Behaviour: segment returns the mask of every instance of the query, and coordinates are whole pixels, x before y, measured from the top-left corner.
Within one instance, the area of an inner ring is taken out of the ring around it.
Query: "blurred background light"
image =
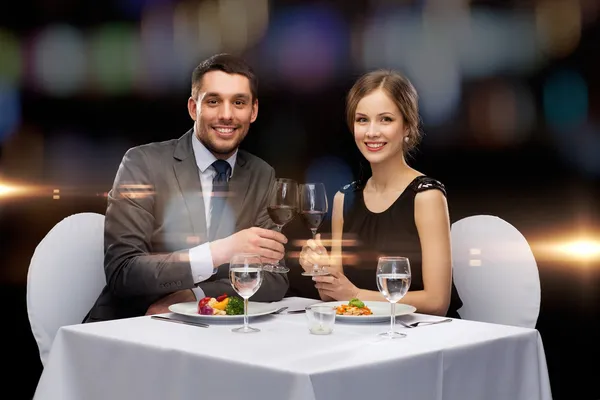
[[[10,31],[0,28],[0,82],[4,82],[6,84],[18,86],[21,82],[22,61],[21,57],[22,57],[20,45],[18,37]]]
[[[512,147],[521,144],[528,139],[531,135],[535,118],[535,107],[533,95],[528,88],[515,83],[499,79],[479,84],[468,97],[467,104],[470,129],[478,145],[490,148]]]
[[[68,25],[49,25],[34,38],[32,64],[35,84],[49,94],[58,97],[72,96],[86,87],[86,72],[87,52],[86,43],[80,31]]]
[[[274,15],[268,30],[263,49],[263,60],[270,60],[263,65],[271,75],[279,78],[281,84],[292,90],[305,91],[320,90],[336,81],[337,75],[346,64],[345,59],[349,53],[349,43],[350,37],[345,23],[337,11],[325,7],[307,6],[300,6],[286,9]]]
[[[258,43],[263,37],[267,29],[269,21],[269,0],[257,0],[250,2],[241,2],[233,0],[206,0],[202,2],[188,1],[179,2],[173,10],[173,28],[175,59],[171,60],[175,68],[175,81],[180,86],[189,86],[191,73],[200,61],[216,53],[225,52],[239,54]]]
[[[0,146],[15,132],[21,121],[21,102],[19,90],[15,83],[4,82],[0,79]]]
[[[455,20],[453,32],[448,32],[448,36],[456,38],[456,49],[464,76],[468,78],[479,78],[507,72],[524,73],[531,72],[541,65],[544,60],[540,51],[540,47],[535,34],[535,21],[530,13],[515,11],[505,13],[498,11],[493,13],[482,9],[474,9],[469,13],[470,19],[463,18]]]
[[[588,113],[588,87],[586,82],[579,72],[571,70],[560,70],[549,75],[544,84],[543,91],[543,103],[545,119],[548,124],[554,128],[562,130],[572,128],[580,125],[586,120]]]
[[[138,20],[147,8],[155,6],[159,6],[163,4],[168,4],[173,2],[173,0],[119,0],[115,3],[119,9],[120,9],[124,16],[131,19]]]
[[[563,57],[573,52],[580,42],[582,26],[582,10],[580,0],[538,0],[536,4],[535,13],[538,33],[545,52],[554,57]]]
[[[156,1],[147,6],[143,11],[140,26],[140,51],[139,58],[141,67],[136,75],[138,79],[136,81],[138,90],[145,94],[162,94],[170,90],[177,71],[177,64],[173,62],[175,57],[173,17],[174,9],[168,1]]]
[[[138,61],[138,39],[137,34],[132,25],[127,23],[111,22],[97,28],[90,34],[90,68],[93,85],[95,90],[108,95],[128,94],[133,88],[136,74],[140,73]]]

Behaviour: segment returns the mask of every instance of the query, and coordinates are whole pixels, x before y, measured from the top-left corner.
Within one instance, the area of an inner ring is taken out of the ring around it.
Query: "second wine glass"
[[[323,183],[307,183],[301,185],[300,198],[300,214],[305,224],[310,230],[314,241],[316,237],[317,231],[321,225],[328,210],[328,202],[325,187]],[[314,265],[311,271],[305,271],[301,275],[308,276],[328,275],[330,273],[325,270],[324,266]]]
[[[293,220],[297,212],[298,206],[298,186],[296,181],[289,179],[280,178],[275,181],[273,190],[267,209],[269,216],[276,226],[276,231],[281,232],[283,227],[288,223]],[[289,272],[289,268],[281,265],[279,261],[274,264],[266,264],[262,267],[264,271],[282,273]]]

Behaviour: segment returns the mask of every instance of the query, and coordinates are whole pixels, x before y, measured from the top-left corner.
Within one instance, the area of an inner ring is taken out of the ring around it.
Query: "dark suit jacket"
[[[142,316],[153,302],[174,291],[193,288],[194,284],[187,249],[208,241],[201,183],[192,147],[192,129],[180,138],[158,143],[153,143],[132,148],[127,151],[119,167],[112,189],[109,193],[105,222],[105,258],[104,265],[107,284],[83,322],[88,322]],[[270,229],[274,226],[267,213],[267,202],[275,177],[274,169],[261,159],[239,149],[230,185],[231,195],[218,227],[216,239],[228,236],[240,230],[256,226]],[[277,301],[284,297],[289,284],[286,274],[265,273],[261,287],[251,299],[255,301]],[[235,294],[228,278],[228,265],[222,265],[214,276],[199,284],[207,296],[216,297],[224,293]]]

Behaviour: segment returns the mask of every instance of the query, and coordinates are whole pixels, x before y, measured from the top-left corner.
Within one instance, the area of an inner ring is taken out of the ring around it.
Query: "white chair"
[[[486,215],[477,215],[462,219],[452,224],[451,230],[454,283],[464,304],[458,312],[463,319],[524,327],[535,328],[539,314],[541,297],[539,273],[535,258],[525,237],[512,225],[498,217]]]
[[[30,262],[27,281],[27,309],[32,331],[38,346],[42,365],[45,364],[55,336],[60,327],[81,323],[87,313],[99,295],[106,282],[103,265],[103,248],[104,216],[96,213],[79,213],[67,217],[54,226],[37,246]]]

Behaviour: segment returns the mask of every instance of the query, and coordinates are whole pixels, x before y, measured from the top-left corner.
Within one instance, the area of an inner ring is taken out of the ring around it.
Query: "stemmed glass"
[[[378,288],[381,293],[391,304],[390,330],[378,335],[393,339],[405,337],[407,335],[395,331],[395,304],[406,295],[411,283],[411,272],[409,259],[405,257],[379,257],[376,274]]]
[[[248,326],[248,299],[258,290],[262,283],[263,278],[261,258],[255,254],[242,253],[240,254],[235,254],[230,261],[229,269],[230,281],[233,288],[244,300],[244,326],[232,329],[233,332],[240,333],[249,333],[258,332],[261,330]]]
[[[313,239],[315,239],[318,230],[321,225],[328,210],[328,203],[324,183],[307,183],[302,185],[301,184],[300,201],[300,214],[306,226],[311,230]],[[309,276],[328,275],[329,273],[323,268],[325,266],[313,265],[313,269],[307,272],[303,272],[302,275]]]
[[[278,232],[281,232],[283,227],[288,223],[293,220],[297,212],[298,206],[298,186],[296,181],[289,179],[278,178],[275,182],[273,193],[270,199],[267,211],[271,219],[275,224]],[[289,268],[282,266],[278,260],[275,264],[262,266],[264,271],[283,273],[289,272]]]

